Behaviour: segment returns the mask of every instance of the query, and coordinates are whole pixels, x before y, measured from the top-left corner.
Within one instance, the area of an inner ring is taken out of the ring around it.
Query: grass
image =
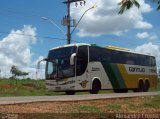
[[[109,104],[105,107],[108,108],[109,110],[113,110],[118,111],[121,109],[121,103],[114,103],[112,104],[113,103]]]
[[[157,110],[155,109],[160,109],[160,96],[149,96],[147,97],[142,97],[136,98],[136,99],[131,101],[131,99],[127,99],[113,102],[113,103],[107,105],[107,108],[112,111],[120,112],[124,111],[125,112],[132,111],[130,112],[135,111],[137,110],[137,113],[139,109],[139,111],[143,111],[147,109],[153,110],[151,109],[153,109]]]
[[[7,79],[3,80],[0,80],[0,96],[37,96],[52,95],[56,95],[61,94],[63,93],[47,92],[46,93],[45,85],[45,81],[43,80],[19,80],[18,79],[17,84],[15,80]]]
[[[150,91],[160,91],[160,79],[158,79],[158,83],[157,87],[150,88]]]
[[[0,96],[40,96],[49,95],[47,96],[56,95],[63,95],[66,93],[62,92],[47,92],[45,86],[45,80],[17,80],[17,83],[16,80],[8,79],[0,79]],[[113,93],[113,91],[111,90],[102,90],[98,93],[101,94]],[[156,88],[151,88],[150,91],[160,91],[160,82],[159,82]],[[76,95],[90,94],[89,93],[89,92],[77,92]],[[130,92],[132,92],[131,90]]]
[[[84,112],[95,113],[102,113],[102,110],[95,106],[79,106],[79,109],[77,109],[83,112],[84,110]]]
[[[41,119],[48,117],[46,118],[64,118],[68,119],[72,118],[83,119],[89,118],[87,119],[93,118],[91,119],[104,118],[111,119],[116,117],[116,114],[159,114],[160,112],[160,96],[148,96],[146,97],[128,98],[118,99],[96,100],[90,101],[60,102],[46,102],[36,103],[26,104],[6,105],[0,105],[0,113],[2,113],[6,112],[15,114],[16,113],[23,114],[21,115],[26,114],[28,118],[29,117],[33,118],[35,117]],[[37,113],[32,113],[35,112]]]
[[[145,108],[149,108],[160,109],[160,96],[155,96],[157,97],[151,97],[151,99],[145,101],[144,106]]]

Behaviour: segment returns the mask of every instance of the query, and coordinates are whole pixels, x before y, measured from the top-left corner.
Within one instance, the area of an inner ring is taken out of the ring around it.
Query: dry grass
[[[71,118],[78,119],[98,119],[102,118],[109,119],[115,119],[117,114],[145,114],[160,114],[160,96],[151,96],[149,97],[134,98],[118,99],[97,100],[89,101],[84,101],[64,102],[47,102],[31,103],[25,104],[5,105],[0,105],[0,114],[6,114],[5,117],[8,116],[8,112],[13,117],[17,117],[14,119],[73,119]],[[5,115],[0,115],[2,117]]]
[[[133,113],[152,113],[150,112],[160,113],[160,106],[154,107],[154,103],[151,101],[153,101],[157,98],[155,97],[144,97],[140,98],[131,98],[123,99],[107,100],[103,100],[85,101],[67,102],[46,102],[36,103],[24,104],[6,105],[1,105],[0,108],[0,112],[2,113],[6,112],[11,113],[126,113],[124,112]]]

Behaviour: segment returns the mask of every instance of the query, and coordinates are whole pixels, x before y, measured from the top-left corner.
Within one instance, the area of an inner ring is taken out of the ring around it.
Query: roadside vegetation
[[[19,80],[14,78],[12,79],[0,79],[0,96],[42,96],[49,95],[47,96],[56,95],[65,95],[65,93],[63,92],[57,93],[59,92],[47,92],[45,86],[45,80],[39,80],[23,79]],[[158,86],[154,88],[151,88],[150,91],[160,91],[160,82],[159,80]],[[103,90],[99,92],[100,94],[113,93],[113,91],[111,90],[106,91]],[[80,92],[75,94],[78,94],[76,95],[85,94],[90,94],[87,92]],[[132,92],[131,90],[130,92]]]
[[[18,113],[18,117],[21,118],[36,118],[34,117],[41,119],[48,118],[46,119],[59,118],[67,118],[65,119],[75,118],[79,119],[80,118],[89,118],[93,117],[93,119],[100,118],[107,118],[112,119],[116,118],[116,114],[122,114],[126,113],[131,114],[156,114],[160,113],[160,96],[147,96],[145,97],[132,98],[114,99],[99,100],[85,101],[61,102],[48,102],[32,103],[24,104],[4,105],[0,105],[0,113],[8,113],[15,114],[11,116],[17,116],[16,113]],[[25,79],[21,80],[9,79],[0,79],[0,96],[40,96],[49,95],[47,96],[54,95],[65,95],[65,93],[46,92],[45,85],[45,80],[35,80]],[[151,91],[160,91],[160,83],[159,81],[157,88],[152,88]],[[101,94],[106,93],[112,93],[112,91],[100,91]],[[79,93],[75,93],[78,95],[83,94],[90,94],[87,92],[83,92]]]
[[[43,80],[39,80],[23,79],[20,80],[16,79],[0,79],[0,94],[1,98],[3,96],[7,97],[5,96],[39,96],[50,95],[54,95],[63,94],[63,93],[47,92],[45,88],[45,81]]]
[[[18,80],[14,78],[15,79],[1,79],[0,82],[0,96],[25,96],[29,95],[27,96],[38,95],[43,95],[44,86],[43,81],[39,80],[40,81],[30,80]]]

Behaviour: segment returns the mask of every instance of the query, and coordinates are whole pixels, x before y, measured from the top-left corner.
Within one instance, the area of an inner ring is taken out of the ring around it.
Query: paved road
[[[76,95],[68,95],[52,96],[34,96],[18,97],[0,97],[0,105],[13,104],[23,103],[40,102],[48,102],[65,101],[75,101],[90,100],[107,99],[123,98],[134,97],[147,96],[151,96],[160,95],[160,91],[156,91],[158,92],[154,92],[138,93],[119,93],[103,94],[96,94],[92,95],[94,94]]]

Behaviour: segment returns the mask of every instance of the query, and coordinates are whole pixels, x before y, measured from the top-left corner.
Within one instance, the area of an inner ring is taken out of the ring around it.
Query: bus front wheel
[[[90,91],[91,94],[98,94],[98,93],[101,88],[101,84],[99,80],[95,80],[94,82],[93,80],[92,89]]]

